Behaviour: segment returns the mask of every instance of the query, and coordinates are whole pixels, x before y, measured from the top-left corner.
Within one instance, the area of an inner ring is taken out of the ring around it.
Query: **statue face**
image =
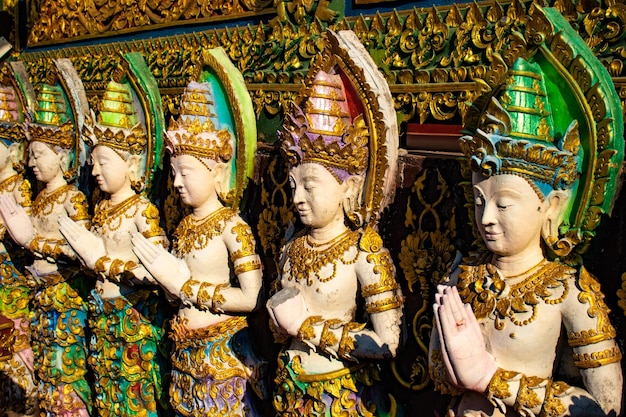
[[[171,159],[171,167],[174,178],[174,186],[179,193],[182,202],[194,208],[198,208],[208,202],[217,200],[217,195],[215,185],[215,171],[209,169],[205,166],[196,158],[190,155],[182,154]]]
[[[343,222],[344,217],[343,204],[343,197],[347,187],[345,183],[340,184],[325,167],[316,163],[304,163],[291,168],[289,176],[290,186],[292,190],[293,202],[304,225],[314,228],[321,228],[337,222]]]
[[[98,185],[101,190],[110,194],[114,194],[122,190],[130,188],[129,169],[127,162],[122,159],[114,150],[106,146],[97,146],[92,150],[90,162],[93,164],[92,174],[96,179]]]
[[[55,151],[45,144],[41,142],[36,141],[29,144],[29,160],[28,164],[32,169],[36,179],[45,183],[51,182],[54,179],[59,175],[62,175],[61,164],[62,154]]]
[[[546,207],[526,180],[518,176],[506,174],[486,177],[473,172],[472,180],[473,184],[476,223],[486,247],[496,255],[509,256],[521,254],[528,250],[535,249],[540,246],[542,226],[546,218]]]

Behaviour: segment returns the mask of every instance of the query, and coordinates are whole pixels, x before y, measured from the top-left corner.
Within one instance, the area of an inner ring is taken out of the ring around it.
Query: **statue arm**
[[[239,286],[238,287],[226,286],[220,290],[216,288],[210,302],[211,308],[219,312],[247,312],[255,310],[259,305],[260,300],[259,296],[262,285],[262,266],[260,258],[256,251],[256,243],[250,227],[237,216],[228,223],[228,225],[222,237],[228,250]]]
[[[615,340],[616,332],[609,320],[609,310],[604,301],[604,296],[600,290],[600,283],[582,266],[573,285],[570,296],[565,300],[563,318],[567,333],[568,344],[573,350],[574,365],[578,368],[587,391],[606,413],[619,415],[621,410],[621,394],[623,390],[623,378],[620,361],[622,355]]]

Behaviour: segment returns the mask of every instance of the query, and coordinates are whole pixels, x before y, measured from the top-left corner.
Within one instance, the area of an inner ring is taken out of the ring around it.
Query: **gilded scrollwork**
[[[449,197],[448,185],[439,171],[431,173],[427,168],[415,181],[411,188],[411,194],[407,203],[404,225],[412,231],[402,242],[399,257],[399,264],[408,286],[410,293],[418,296],[416,303],[417,309],[412,318],[412,335],[417,346],[415,357],[411,366],[411,373],[407,376],[399,369],[395,362],[392,363],[392,369],[397,380],[404,386],[413,390],[423,390],[430,381],[428,374],[428,345],[429,335],[432,330],[431,320],[427,312],[430,302],[429,294],[434,286],[445,282],[455,256],[455,249],[453,242],[456,236],[456,227],[453,210],[447,222],[440,219],[449,215],[444,212],[444,203]],[[434,196],[427,194],[427,190],[437,190]]]
[[[522,34],[526,32],[532,1],[474,3],[397,11],[352,17],[341,16],[332,1],[275,1],[277,17],[267,22],[239,27],[208,30],[196,33],[83,47],[73,47],[44,52],[23,53],[23,57],[35,79],[45,76],[44,62],[49,58],[67,57],[72,60],[89,93],[102,91],[117,63],[116,51],[137,51],[142,53],[165,95],[180,93],[196,69],[202,49],[222,46],[243,75],[253,95],[256,114],[283,114],[284,102],[292,100],[313,58],[324,46],[323,32],[327,27],[336,30],[349,28],[355,31],[387,79],[396,103],[396,109],[407,120],[417,118],[423,123],[432,120],[442,121],[462,118],[465,114],[465,103],[476,97],[497,69],[499,60],[510,62],[527,51],[529,46]],[[588,6],[567,0],[553,0],[549,4],[560,10],[591,47],[614,78],[625,76],[623,61],[626,56],[626,6],[612,2],[587,10]],[[146,4],[144,16],[138,17],[134,2],[126,16],[135,16],[138,22],[163,27],[167,19],[204,18],[210,11],[205,1],[195,0],[166,13],[163,4]],[[66,7],[66,17],[54,22],[55,29],[46,27],[51,36],[60,36],[61,26],[66,30],[85,30],[80,18],[93,2]],[[228,2],[235,19],[242,10],[269,10],[268,0]],[[104,15],[113,13],[110,8],[99,12],[97,19],[106,20]],[[51,6],[45,0],[40,6],[40,17]],[[68,19],[77,19],[74,25],[61,25]],[[116,23],[123,30],[131,30],[130,26]],[[109,27],[113,28],[113,17],[109,16]]]

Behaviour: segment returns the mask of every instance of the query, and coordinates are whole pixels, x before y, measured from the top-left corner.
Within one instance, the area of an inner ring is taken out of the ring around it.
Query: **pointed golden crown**
[[[115,81],[109,81],[102,102],[102,109],[99,114],[95,125],[91,127],[94,131],[86,130],[85,135],[90,146],[103,145],[117,151],[129,152],[134,155],[139,155],[146,151],[147,139],[146,133],[138,119],[135,100],[134,101],[129,83],[119,83]]]
[[[471,169],[487,176],[502,174],[518,175],[528,179],[546,195],[553,189],[570,189],[579,178],[579,153],[580,141],[577,120],[572,122],[560,138],[554,138],[552,112],[541,70],[538,65],[519,58],[508,72],[508,78],[496,97],[491,97],[487,107],[479,120],[479,124],[473,136],[465,136],[460,139],[460,148],[470,161]]]
[[[72,149],[74,146],[74,126],[70,114],[70,107],[66,100],[61,86],[55,85],[42,84],[38,92],[35,114],[35,124],[27,124],[28,134],[31,141],[37,141],[45,143],[49,145],[66,149]]]
[[[293,105],[293,114],[287,114],[282,131],[278,133],[282,140],[282,151],[291,165],[295,165],[300,163],[313,162],[325,165],[341,182],[349,176],[363,173],[367,166],[369,132],[363,116],[359,115],[352,119],[344,85],[340,75],[319,71],[310,88],[304,111],[297,105]]]
[[[20,121],[18,110],[17,95],[11,86],[0,86],[0,139],[6,142],[20,142],[24,140],[26,136],[25,126]]]
[[[219,116],[216,114],[214,96],[211,85],[207,83],[199,83],[192,80],[186,88],[181,98],[180,115],[178,121],[171,119],[166,135],[166,148],[173,157],[184,153],[198,158],[203,158],[215,162],[227,162],[233,157],[233,138],[231,132],[227,129],[220,129]]]

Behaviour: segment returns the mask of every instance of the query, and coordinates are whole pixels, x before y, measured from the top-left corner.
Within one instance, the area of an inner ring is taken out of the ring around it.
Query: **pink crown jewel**
[[[219,117],[216,112],[213,90],[209,83],[199,83],[192,80],[186,88],[181,98],[180,115],[178,121],[171,119],[169,127],[166,133],[166,147],[169,153],[173,156],[184,154],[196,157],[204,164],[208,163],[211,168],[218,162],[227,162],[233,157],[233,136],[228,129],[221,129]]]
[[[340,75],[319,71],[309,89],[304,111],[297,105],[293,104],[293,114],[287,114],[282,131],[277,132],[282,140],[281,149],[288,162],[293,165],[315,162],[324,166],[341,182],[351,175],[358,175],[365,171],[368,161],[368,151],[369,131],[362,114],[352,118],[350,111],[350,104]]]

